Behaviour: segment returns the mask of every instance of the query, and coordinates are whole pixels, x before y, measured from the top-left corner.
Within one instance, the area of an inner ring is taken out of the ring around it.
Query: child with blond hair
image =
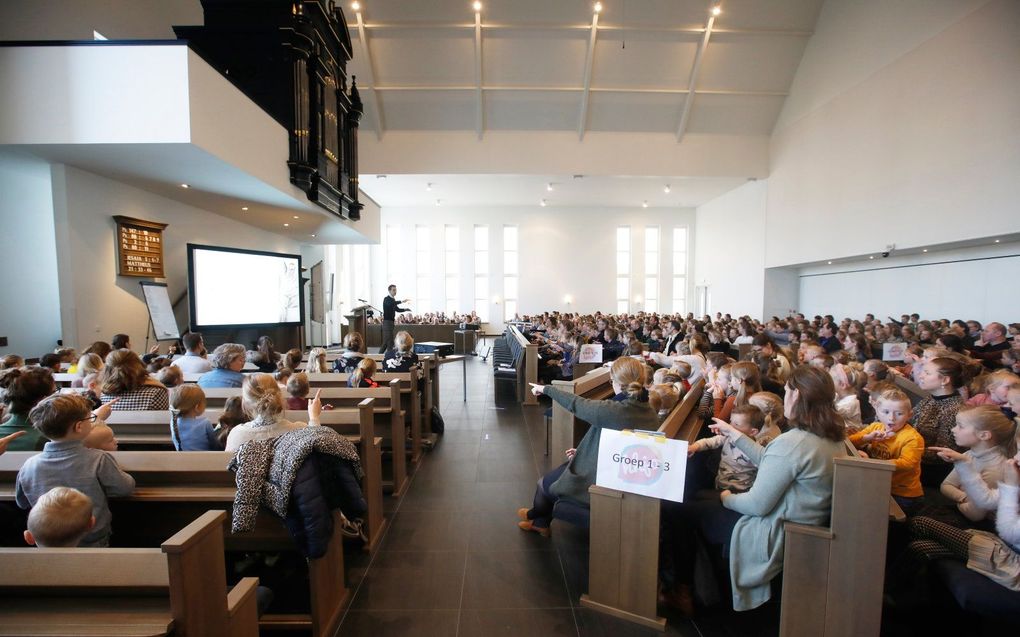
[[[93,503],[89,497],[76,489],[65,487],[55,487],[41,496],[29,513],[24,538],[27,544],[45,548],[67,548],[76,547],[95,526],[96,518],[93,514]]]
[[[691,456],[702,451],[720,449],[720,461],[714,487],[719,491],[728,490],[733,493],[742,493],[750,490],[756,476],[758,467],[752,458],[738,449],[727,435],[719,434],[711,437],[699,439],[688,447],[688,455]],[[755,440],[765,425],[765,418],[763,412],[755,406],[748,404],[733,408],[729,425]],[[716,417],[715,422],[725,422]]]
[[[170,394],[171,434],[175,449],[179,451],[199,451],[222,450],[218,434],[209,419],[203,416],[206,408],[206,398],[202,388],[194,384],[185,384],[173,389]]]
[[[910,401],[907,395],[898,389],[888,389],[878,396],[875,406],[878,421],[849,436],[848,440],[858,449],[863,450],[867,457],[883,460],[890,460],[894,463],[891,491],[893,497],[906,514],[911,514],[923,501],[923,491],[920,479],[922,458],[925,448],[924,439],[908,422],[912,414]]]
[[[80,543],[83,547],[104,547],[109,545],[112,517],[107,504],[107,497],[126,497],[134,491],[135,480],[120,469],[113,457],[104,451],[86,448],[83,443],[91,431],[95,416],[91,412],[89,403],[79,395],[57,394],[40,402],[31,410],[29,417],[34,426],[49,440],[41,453],[29,458],[18,473],[15,488],[15,501],[22,510],[33,507],[45,493],[58,486],[75,488],[91,498],[96,524]]]
[[[849,434],[855,433],[863,427],[861,416],[861,407],[858,395],[858,386],[863,384],[862,373],[846,365],[836,364],[829,371],[834,383],[836,392],[835,409],[843,418]]]

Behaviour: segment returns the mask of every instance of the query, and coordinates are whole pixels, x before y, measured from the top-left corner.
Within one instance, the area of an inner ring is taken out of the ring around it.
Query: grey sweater
[[[20,508],[27,509],[35,505],[39,498],[52,488],[62,486],[77,489],[91,498],[93,503],[93,514],[97,520],[95,526],[81,543],[82,547],[108,547],[112,518],[106,497],[123,497],[131,494],[135,486],[134,478],[120,469],[113,457],[104,451],[85,448],[81,441],[52,441],[46,443],[42,452],[28,459],[18,474],[16,484],[16,503]]]
[[[559,479],[550,486],[553,495],[587,505],[590,501],[588,489],[595,481],[601,432],[602,427],[618,430],[631,429],[657,430],[659,426],[658,418],[648,402],[632,398],[621,400],[597,400],[587,399],[547,385],[544,393],[580,419],[592,425],[577,447],[576,453]]]

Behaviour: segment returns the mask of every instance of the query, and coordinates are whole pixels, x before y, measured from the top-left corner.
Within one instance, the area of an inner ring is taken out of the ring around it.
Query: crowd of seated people
[[[417,314],[410,311],[396,314],[395,324],[434,325],[459,325],[463,324],[478,325],[482,322],[476,311],[461,313],[454,312],[450,314],[442,311]],[[382,324],[381,314],[368,319],[369,324]]]
[[[685,504],[663,506],[662,599],[687,614],[694,613],[694,560],[698,541],[727,565],[733,609],[758,607],[770,597],[770,581],[782,570],[782,523],[825,524],[832,487],[832,458],[847,453],[847,442],[861,454],[895,464],[890,495],[908,516],[909,541],[898,547],[895,564],[919,565],[932,560],[954,560],[1010,591],[1020,592],[1020,471],[1016,454],[1020,383],[1020,325],[921,319],[913,314],[883,321],[869,315],[862,320],[796,316],[760,321],[746,317],[573,314],[550,313],[520,317],[525,336],[540,345],[540,383],[532,387],[593,425],[576,449],[567,450],[565,462],[540,480],[532,506],[518,510],[520,528],[549,536],[553,506],[561,498],[587,505],[587,490],[594,482],[600,428],[655,429],[699,379],[706,381],[699,412],[710,427],[690,449]],[[375,372],[405,372],[419,365],[410,334],[399,332],[381,364],[360,355],[362,335],[350,333],[342,356],[329,365],[323,350],[311,351],[305,364],[300,349],[279,353],[265,336],[252,348],[226,343],[207,353],[200,335],[188,334],[179,348],[162,355],[156,348],[139,357],[122,334],[111,343],[94,343],[80,355],[67,348],[29,367],[20,356],[4,356],[0,373],[0,450],[42,451],[17,480],[17,504],[27,509],[41,503],[72,508],[90,500],[92,513],[68,537],[93,547],[109,541],[110,521],[106,498],[129,494],[134,483],[104,451],[116,449],[116,440],[103,422],[113,410],[170,410],[172,442],[177,450],[237,450],[247,442],[268,440],[318,424],[322,406],[309,392],[307,373],[348,372],[351,386],[372,386]],[[591,401],[557,390],[548,381],[571,378],[582,346],[598,343],[610,368],[615,400]],[[241,396],[230,399],[217,423],[205,416],[205,387],[242,387]],[[77,377],[82,393],[58,394],[52,374],[65,368]],[[903,361],[880,361],[883,343],[903,344]],[[910,379],[924,395],[914,402],[893,379]],[[308,423],[286,420],[286,408],[308,409]],[[203,373],[198,384],[180,383],[183,373]],[[747,360],[738,360],[738,346],[747,348]],[[260,371],[242,373],[249,362]]]
[[[869,314],[862,320],[794,316],[764,321],[732,316],[588,315],[553,313],[516,317],[525,337],[539,345],[540,367],[534,394],[548,396],[593,425],[576,449],[567,450],[566,461],[541,479],[532,506],[518,510],[520,528],[549,536],[552,507],[562,497],[587,505],[601,427],[654,429],[652,417],[664,415],[650,397],[680,396],[700,377],[707,381],[699,410],[707,426],[690,451],[684,504],[663,503],[662,600],[691,615],[701,595],[692,590],[694,553],[698,541],[727,565],[734,609],[756,608],[770,597],[769,583],[782,568],[781,522],[824,524],[832,486],[832,457],[846,455],[848,442],[861,456],[889,461],[895,465],[890,494],[908,518],[909,541],[889,544],[901,584],[919,571],[917,566],[933,560],[955,560],[1011,591],[1020,593],[1020,473],[1017,450],[1020,403],[1020,324],[920,319],[916,314],[883,321]],[[550,385],[551,380],[571,378],[571,364],[583,344],[601,344],[603,359],[611,367],[617,408],[573,396]],[[903,344],[903,361],[882,361],[883,343]],[[899,376],[916,384],[915,402],[893,381]],[[737,361],[739,345],[749,346],[746,361]],[[916,586],[890,586],[893,596]]]

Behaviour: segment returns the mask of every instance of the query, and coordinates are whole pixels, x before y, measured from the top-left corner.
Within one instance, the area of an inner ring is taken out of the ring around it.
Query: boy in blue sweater
[[[58,394],[43,400],[30,411],[29,420],[49,440],[41,453],[30,458],[19,471],[16,482],[16,502],[23,510],[33,507],[43,495],[55,487],[70,487],[83,493],[92,499],[95,525],[80,543],[84,547],[105,547],[109,545],[112,518],[107,502],[107,497],[123,497],[132,494],[136,480],[121,470],[111,455],[101,450],[87,448],[82,444],[92,430],[95,417],[87,400],[78,395]]]

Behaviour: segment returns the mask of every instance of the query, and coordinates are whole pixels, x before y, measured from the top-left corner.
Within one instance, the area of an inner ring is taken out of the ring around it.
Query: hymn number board
[[[123,276],[164,278],[163,231],[168,224],[148,221],[118,215],[113,217],[117,221],[118,275]]]

